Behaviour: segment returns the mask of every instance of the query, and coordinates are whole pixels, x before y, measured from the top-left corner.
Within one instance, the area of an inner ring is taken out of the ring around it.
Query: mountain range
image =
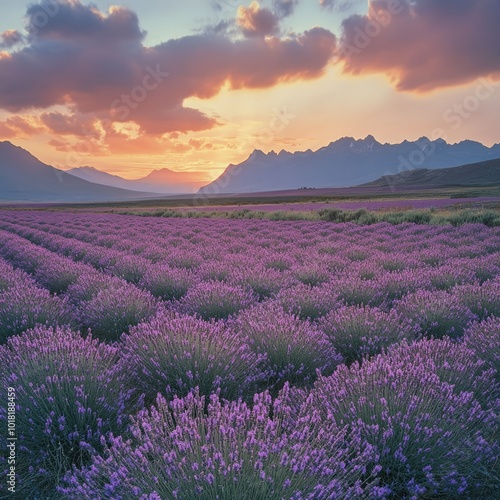
[[[154,170],[145,177],[134,180],[125,179],[119,176],[107,173],[90,166],[84,166],[68,170],[67,173],[85,180],[91,182],[113,187],[129,190],[160,194],[192,194],[208,182],[201,179],[206,175],[201,172],[178,172],[166,168]]]
[[[405,141],[400,144],[382,144],[370,136],[362,140],[346,137],[316,151],[268,153],[256,150],[240,165],[229,165],[222,175],[209,184],[200,188],[200,192],[211,195],[293,190],[305,187],[323,188],[365,185],[414,185],[485,184],[498,183],[498,164],[468,165],[500,158],[500,143],[489,148],[475,141],[464,141],[457,144],[449,144],[440,139],[434,141],[424,138],[414,142]],[[64,171],[43,163],[27,151],[6,141],[0,143],[0,202],[85,202],[126,201],[153,198],[180,193],[191,194],[204,183],[194,172],[177,172],[167,169],[154,170],[145,178],[129,180],[100,171],[92,167],[85,167]],[[456,172],[438,174],[439,170],[464,165],[468,167]]]
[[[124,201],[142,199],[152,197],[151,193],[143,193],[116,188],[93,183],[87,181],[43,163],[27,151],[6,141],[0,143],[0,202],[80,202]]]
[[[441,139],[432,141],[425,137],[414,142],[404,141],[399,144],[381,144],[370,135],[361,141],[350,137],[342,138],[314,152],[310,150],[292,153],[283,150],[279,153],[272,151],[267,154],[259,150],[254,150],[247,160],[237,165],[230,164],[222,175],[208,185],[201,189],[199,193],[212,194],[223,194],[297,189],[303,187],[313,187],[317,188],[354,186],[374,181],[380,177],[418,169],[437,169],[453,167],[500,158],[500,143],[489,148],[480,143],[468,140],[455,144],[449,144]]]

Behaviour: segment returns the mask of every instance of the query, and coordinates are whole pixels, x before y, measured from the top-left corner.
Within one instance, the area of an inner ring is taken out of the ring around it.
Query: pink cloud
[[[32,116],[12,116],[1,122],[0,123],[0,136],[7,138],[18,136],[30,136],[45,131],[44,127],[40,123],[39,118]]]
[[[278,32],[279,24],[279,20],[278,16],[268,9],[261,8],[258,2],[254,1],[248,7],[240,6],[238,9],[237,23],[244,35],[249,37],[256,36],[264,36],[276,34]]]
[[[23,36],[19,31],[15,30],[8,30],[0,34],[0,48],[10,48],[18,44],[23,41]]]
[[[99,137],[100,133],[97,127],[97,122],[95,117],[91,115],[85,115],[77,113],[71,115],[63,114],[59,112],[49,112],[45,113],[42,113],[40,117],[41,122],[51,131],[57,134],[64,135],[70,135],[90,137]]]
[[[368,14],[364,16],[352,16],[343,21],[343,32],[339,45],[339,56],[347,73],[357,74],[372,73],[383,73],[389,76],[398,90],[423,92],[445,87],[463,84],[482,76],[500,76],[500,38],[497,33],[500,22],[500,2],[496,0],[411,0],[370,0]]]
[[[140,126],[141,132],[159,136],[165,133],[195,131],[213,128],[219,123],[218,117],[184,106],[184,101],[191,97],[206,99],[216,96],[227,83],[233,88],[265,88],[289,81],[317,78],[324,72],[335,52],[336,38],[329,30],[318,28],[285,38],[275,36],[266,38],[254,37],[236,40],[223,34],[205,33],[174,39],[153,47],[143,46],[144,34],[134,13],[124,8],[113,8],[106,14],[73,0],[60,3],[57,13],[40,28],[30,26],[29,45],[0,60],[0,108],[16,113],[29,109],[42,109],[61,104],[69,106],[75,113],[100,120],[120,122],[133,121]],[[43,121],[51,130],[79,134],[92,131],[92,118],[88,121],[55,113],[43,115]],[[44,2],[28,9],[28,16],[34,17]]]

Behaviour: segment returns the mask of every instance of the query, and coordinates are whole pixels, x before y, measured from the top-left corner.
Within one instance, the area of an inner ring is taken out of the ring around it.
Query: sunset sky
[[[500,142],[500,1],[494,0],[269,0],[257,2],[230,0],[124,0],[117,3],[105,1],[51,0],[31,2],[3,2],[0,11],[0,140],[8,140],[29,150],[44,162],[62,168],[90,165],[129,178],[142,177],[157,168],[197,171],[203,180],[215,178],[228,164],[243,161],[255,148],[267,151],[317,149],[344,136],[362,138],[371,133],[381,142],[395,143],[425,136],[455,142],[471,138],[489,146]]]

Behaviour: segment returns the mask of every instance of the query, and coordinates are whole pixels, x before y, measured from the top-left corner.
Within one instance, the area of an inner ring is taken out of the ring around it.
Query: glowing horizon
[[[359,139],[371,134],[381,143],[441,137],[451,143],[471,139],[489,146],[500,142],[497,130],[497,116],[500,105],[500,50],[495,29],[500,18],[500,5],[492,0],[449,3],[437,6],[426,0],[409,3],[405,0],[336,1],[274,0],[254,2],[191,0],[189,7],[170,0],[162,2],[150,0],[138,6],[129,0],[115,6],[101,0],[91,3],[74,0],[39,0],[37,4],[21,1],[4,10],[0,28],[0,137],[28,150],[44,162],[63,169],[88,165],[128,179],[144,177],[152,170],[167,168],[176,171],[196,172],[207,181],[215,178],[231,163],[241,163],[255,148],[266,152],[316,150],[346,135]],[[441,21],[439,35],[432,27]]]

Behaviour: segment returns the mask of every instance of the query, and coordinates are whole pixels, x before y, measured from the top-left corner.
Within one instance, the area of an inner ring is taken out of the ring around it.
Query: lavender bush
[[[250,346],[254,352],[263,357],[267,380],[266,385],[275,388],[281,388],[285,382],[302,385],[311,383],[316,377],[317,371],[326,374],[332,373],[338,364],[342,363],[342,358],[331,345],[325,334],[312,324],[284,311],[279,304],[271,302],[254,307],[241,313],[233,324],[236,329],[249,339]]]
[[[118,340],[121,334],[128,331],[130,327],[138,324],[154,316],[160,307],[157,301],[150,293],[127,284],[123,286],[100,291],[88,301],[80,304],[78,313],[81,324],[86,328],[91,329],[94,335],[107,341],[113,341]]]
[[[150,292],[154,296],[166,300],[178,300],[182,298],[194,284],[196,280],[194,273],[186,269],[180,268],[174,268],[164,265],[157,265],[148,267],[139,284],[143,288]]]
[[[388,313],[376,308],[364,306],[344,306],[331,312],[319,321],[319,325],[337,351],[341,354],[348,365],[356,361],[361,362],[365,358],[384,352],[388,347],[405,339],[414,339],[416,332],[415,327],[401,320],[393,309]]]
[[[490,316],[500,316],[500,282],[486,281],[482,285],[474,284],[469,284],[455,287],[450,292],[457,297],[461,304],[467,307],[477,316],[481,319]]]
[[[279,293],[279,291],[290,287],[296,283],[295,279],[288,273],[271,269],[266,269],[260,263],[256,266],[232,269],[228,273],[227,281],[231,284],[245,288],[250,288],[253,292],[261,301],[274,296]]]
[[[147,272],[150,264],[146,259],[133,255],[118,256],[109,270],[114,275],[134,284],[138,284]]]
[[[387,298],[385,290],[379,286],[376,281],[368,280],[347,273],[337,280],[332,280],[332,285],[337,290],[340,300],[350,305],[358,305],[381,306]]]
[[[400,300],[395,302],[395,308],[400,317],[413,323],[419,326],[422,334],[431,337],[440,338],[446,336],[457,338],[461,337],[465,328],[477,317],[453,295],[442,290],[432,291],[422,290],[406,296]]]
[[[321,285],[317,287],[311,287],[308,285],[300,284],[283,290],[276,296],[276,300],[286,311],[303,319],[315,320],[325,315],[330,311],[340,307],[339,295],[335,288],[329,284]]]
[[[209,322],[189,316],[179,316],[164,312],[149,321],[131,329],[130,335],[123,335],[123,353],[121,362],[124,372],[128,373],[139,394],[145,394],[147,403],[153,403],[159,392],[169,398],[176,396],[185,396],[193,387],[198,387],[203,396],[219,390],[223,397],[234,399],[251,390],[262,377],[262,373],[259,368],[260,359],[249,347],[244,337],[227,328],[224,324]]]
[[[412,344],[405,341],[399,344],[392,346],[389,350],[391,361],[403,365],[408,362],[423,365],[431,372],[436,374],[440,380],[449,384],[453,387],[454,392],[458,394],[464,392],[473,393],[477,401],[486,407],[500,397],[500,387],[494,382],[495,370],[477,356],[476,352],[465,343],[459,343],[446,337],[442,339],[424,339]]]
[[[86,302],[91,300],[101,291],[109,291],[110,295],[115,290],[127,286],[126,282],[122,279],[99,272],[95,270],[81,274],[73,284],[68,287],[65,294],[71,301],[77,304],[81,302]]]
[[[17,466],[19,498],[51,498],[60,479],[72,465],[83,466],[101,449],[101,440],[112,430],[117,433],[124,423],[120,405],[126,395],[126,390],[117,382],[116,367],[119,349],[99,343],[89,337],[85,339],[68,328],[53,328],[38,327],[20,336],[12,337],[5,346],[0,346],[0,377],[3,387],[13,387],[16,391]],[[0,419],[2,427],[6,427],[6,390],[1,390],[0,395]],[[6,442],[2,440],[1,448],[5,448]]]
[[[42,286],[46,288],[52,293],[61,293],[66,291],[68,287],[77,281],[80,275],[88,271],[88,267],[81,263],[76,263],[66,258],[56,256],[46,260],[37,268],[34,277]]]
[[[240,287],[234,286],[218,281],[203,282],[192,287],[179,303],[178,310],[183,313],[198,316],[204,319],[226,319],[255,302],[257,298],[253,293]]]
[[[8,290],[13,287],[18,286],[22,286],[29,287],[35,285],[34,281],[25,273],[18,269],[15,269],[9,264],[0,258],[0,293]]]
[[[464,333],[464,341],[465,345],[474,351],[480,359],[484,360],[490,367],[496,370],[497,381],[500,381],[500,354],[499,350],[500,340],[500,317],[489,317],[481,322],[472,324]]]
[[[345,446],[345,430],[313,420],[298,419],[294,424],[295,407],[286,386],[275,401],[266,393],[255,395],[252,407],[240,401],[223,405],[218,396],[212,395],[205,415],[205,398],[192,394],[167,404],[164,398],[158,397],[157,406],[139,414],[132,425],[133,439],[128,441],[118,438],[113,439],[105,457],[95,457],[92,467],[66,475],[66,485],[60,490],[64,498],[86,500],[103,499],[191,499],[195,496],[206,499],[243,500],[257,499],[276,500],[284,498],[304,499],[359,498],[367,497],[364,488],[367,482],[363,462],[369,460],[370,452],[365,450],[357,457],[351,456]]]
[[[0,343],[4,343],[8,337],[19,334],[38,325],[54,326],[61,325],[76,325],[75,310],[66,299],[53,296],[46,290],[27,283],[17,282],[7,290],[0,292]]]
[[[463,495],[479,498],[493,485],[491,474],[499,449],[492,437],[499,430],[494,413],[481,407],[472,392],[456,392],[453,385],[441,380],[434,370],[408,356],[393,358],[389,355],[380,355],[360,365],[340,366],[332,376],[320,379],[313,390],[314,407],[321,411],[324,421],[334,420],[339,427],[347,425],[356,436],[360,434],[367,448],[374,447],[375,460],[368,465],[379,476],[380,486],[386,488],[383,498],[456,497]]]

